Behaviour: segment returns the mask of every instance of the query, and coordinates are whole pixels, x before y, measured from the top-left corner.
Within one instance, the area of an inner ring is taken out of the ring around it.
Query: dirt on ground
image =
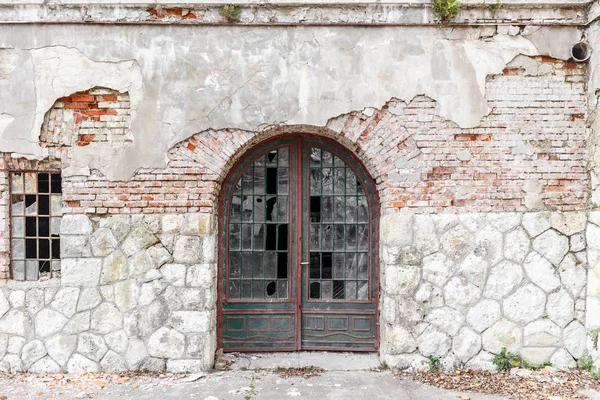
[[[458,370],[452,373],[444,372],[420,372],[416,373],[402,372],[398,373],[399,376],[408,377],[429,385],[457,391],[502,395],[512,399],[525,400],[572,399],[578,400],[583,399],[589,400],[590,397],[580,392],[590,389],[600,391],[600,381],[591,376],[589,372],[576,369],[562,371],[551,368],[544,368],[538,371],[533,371],[525,369],[513,369],[509,372],[470,370]]]

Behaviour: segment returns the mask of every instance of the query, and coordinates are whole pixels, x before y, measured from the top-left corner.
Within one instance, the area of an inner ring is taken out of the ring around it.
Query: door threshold
[[[274,352],[252,353],[227,353],[226,356],[232,360],[231,370],[274,369],[278,367],[284,368],[313,366],[322,368],[331,371],[346,371],[367,370],[378,367],[380,364],[378,353],[339,352],[301,351],[299,352]]]

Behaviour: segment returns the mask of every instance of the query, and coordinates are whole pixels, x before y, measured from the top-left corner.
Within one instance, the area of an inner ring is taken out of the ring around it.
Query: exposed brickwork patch
[[[114,147],[121,147],[128,146],[133,143],[130,131],[130,98],[127,92],[122,93],[115,90],[104,88],[94,88],[89,90],[75,93],[67,97],[59,98],[45,116],[40,137],[41,145],[45,147],[52,146],[86,146],[96,144],[109,144]]]
[[[420,95],[408,103],[393,100],[380,109],[371,109],[350,113],[331,120],[323,133],[341,142],[361,158],[378,184],[383,210],[408,210],[412,212],[494,212],[542,210],[579,210],[584,208],[588,197],[588,177],[586,171],[586,109],[583,66],[570,67],[568,62],[537,58],[552,65],[552,72],[537,76],[522,74],[501,74],[487,78],[486,91],[490,112],[476,128],[464,129],[436,115],[436,101]],[[234,161],[254,144],[281,131],[276,130],[260,133],[232,130],[211,130],[196,135],[174,147],[169,153],[169,163],[165,169],[141,169],[129,182],[108,182],[102,177],[93,177],[86,181],[63,182],[67,212],[114,213],[214,212],[221,183]]]

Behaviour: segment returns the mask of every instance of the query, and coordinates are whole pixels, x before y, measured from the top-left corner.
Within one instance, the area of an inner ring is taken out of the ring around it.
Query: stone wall
[[[587,354],[586,295],[588,265],[596,265],[598,258],[600,212],[593,212],[588,215],[583,212],[561,213],[540,212],[523,214],[507,213],[444,215],[389,215],[382,218],[381,252],[382,285],[381,340],[381,357],[390,365],[401,368],[425,368],[428,356],[441,357],[442,367],[494,368],[491,359],[505,347],[536,366],[548,360],[557,367],[574,367],[576,360]],[[586,232],[589,249],[586,253]]]
[[[11,282],[0,289],[0,370],[42,372],[78,372],[136,370],[169,371],[176,372],[205,370],[212,367],[216,343],[216,284],[215,233],[213,216],[205,214],[180,214],[176,215],[149,216],[135,215],[104,217],[89,217],[82,215],[64,216],[61,228],[62,280],[42,282]]]

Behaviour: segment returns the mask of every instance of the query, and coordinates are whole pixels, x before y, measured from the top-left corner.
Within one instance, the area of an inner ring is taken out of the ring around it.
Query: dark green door
[[[226,351],[331,350],[374,351],[377,347],[377,261],[376,246],[377,230],[375,214],[378,206],[374,184],[357,159],[331,141],[311,136],[293,135],[266,143],[253,149],[232,171],[225,181],[221,204],[220,231],[219,345]]]

